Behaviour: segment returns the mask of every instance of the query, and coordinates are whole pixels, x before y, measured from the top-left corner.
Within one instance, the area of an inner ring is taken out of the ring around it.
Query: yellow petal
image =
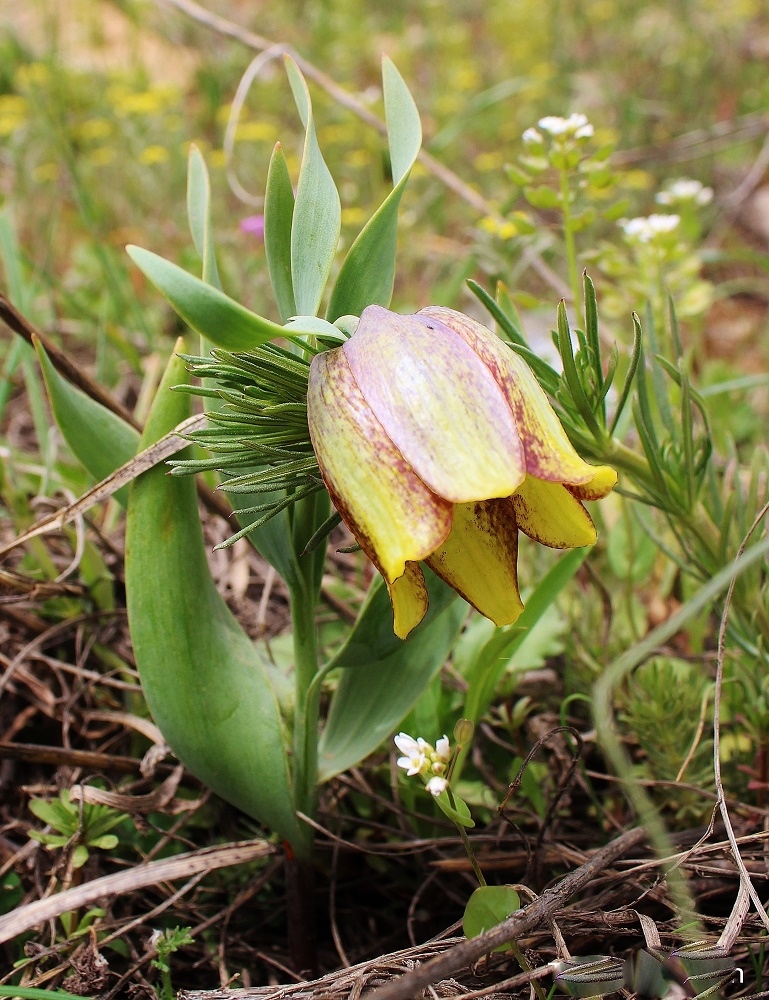
[[[557,483],[550,483],[528,476],[512,499],[518,525],[521,531],[540,543],[556,548],[579,547],[594,544],[596,540],[596,531],[592,520],[586,510],[567,488]]]
[[[517,572],[517,528],[514,507],[509,499],[455,505],[452,530],[447,539],[426,561],[430,568],[480,612],[497,625],[512,624],[519,616],[523,607],[518,589]]]
[[[608,466],[601,466],[594,469],[595,474],[591,480],[584,484],[579,485],[571,484],[566,484],[568,490],[580,500],[598,500],[608,495],[616,485],[618,478],[616,471]]]
[[[407,562],[404,574],[392,583],[387,584],[394,615],[394,632],[400,639],[405,639],[408,635],[422,620],[427,612],[429,600],[423,573],[417,563]]]
[[[505,394],[485,364],[474,353],[465,341],[442,323],[427,315],[401,316],[375,305],[364,310],[356,332],[342,348],[361,392],[394,444],[424,483],[439,496],[455,503],[509,496],[524,479],[524,457],[518,430]]]
[[[465,315],[444,307],[427,307],[418,314],[436,318],[446,324],[463,339],[477,356],[481,358],[505,393],[523,443],[527,473],[539,479],[554,482],[574,484],[585,484],[593,480],[597,470],[582,460],[573,447],[547,397],[526,362],[488,329]]]
[[[452,509],[450,504],[433,494],[418,477],[389,438],[361,394],[341,348],[315,356],[311,365],[307,399],[310,434],[321,473],[334,505],[364,550],[380,569],[388,583],[403,575],[407,561],[420,561],[445,540],[451,528]]]

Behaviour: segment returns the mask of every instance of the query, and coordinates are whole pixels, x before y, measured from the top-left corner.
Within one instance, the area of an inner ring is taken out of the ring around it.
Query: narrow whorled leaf
[[[248,350],[284,334],[282,327],[253,313],[214,287],[153,252],[134,246],[127,246],[127,251],[132,260],[163,295],[188,325],[217,346],[234,351]]]
[[[394,188],[357,237],[346,257],[336,281],[326,316],[332,322],[344,315],[359,315],[369,304],[388,306],[392,297],[395,269],[398,211],[409,174],[421,146],[421,125],[416,107],[406,85],[392,62],[386,56],[383,60],[383,85],[389,146]]]
[[[266,256],[271,284],[281,317],[284,323],[297,312],[294,296],[291,268],[291,234],[295,199],[285,156],[281,144],[277,142],[270,161],[264,204],[264,235]]]
[[[126,576],[129,621],[135,655],[147,701],[156,722],[181,762],[218,794],[292,842],[302,837],[293,811],[284,732],[269,675],[252,644],[217,591],[209,571],[193,479],[168,477],[160,466],[141,476],[132,486],[127,519]],[[184,381],[184,362],[173,356],[159,388],[142,439],[142,446],[157,440],[187,415],[189,396],[169,391],[170,386]]]
[[[39,341],[35,340],[35,346],[54,418],[66,442],[77,459],[98,482],[135,456],[138,447],[140,433],[122,419],[72,385],[58,373]],[[124,507],[128,500],[128,487],[123,487],[114,496]]]
[[[427,616],[406,641],[398,640],[392,633],[392,617],[386,588],[378,581],[374,586],[344,647],[333,661],[333,665],[346,667],[333,698],[326,727],[320,740],[319,767],[321,780],[325,781],[362,760],[390,736],[444,662],[458,634],[468,608],[448,586],[426,570],[425,574],[430,600]]]
[[[303,315],[315,315],[319,307],[337,248],[341,226],[341,205],[335,184],[321,153],[316,134],[309,91],[299,68],[290,57],[286,57],[285,64],[294,99],[305,129],[305,140],[291,230],[291,272],[296,311]]]
[[[211,218],[211,195],[210,180],[204,159],[198,147],[191,144],[188,161],[187,206],[188,218],[191,234],[197,251],[202,261],[202,281],[221,289],[221,285],[216,261]]]

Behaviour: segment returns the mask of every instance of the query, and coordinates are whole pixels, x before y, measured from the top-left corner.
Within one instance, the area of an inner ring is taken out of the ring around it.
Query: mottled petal
[[[541,480],[581,485],[591,482],[596,474],[596,468],[583,461],[572,446],[553,408],[526,362],[488,329],[465,315],[444,307],[428,307],[420,311],[419,316],[429,316],[444,323],[463,339],[477,357],[481,358],[505,393],[523,443],[527,473]]]
[[[451,533],[446,540],[426,561],[430,568],[480,612],[497,625],[507,625],[515,621],[523,609],[517,583],[517,526],[513,503],[508,499],[456,505],[454,509],[454,520]]]
[[[425,484],[439,496],[455,503],[509,496],[523,480],[524,456],[514,417],[502,389],[484,363],[473,352],[465,341],[431,315],[401,316],[375,305],[363,311],[357,330],[342,348],[361,392],[395,446]]]
[[[516,518],[519,529],[536,541],[554,548],[564,548],[579,547],[594,544],[596,540],[596,532],[592,519],[580,502],[562,485],[543,481],[529,476],[511,499],[515,509]]]
[[[393,630],[399,638],[404,639],[423,619],[427,611],[429,600],[423,574],[419,566],[413,562],[407,562],[404,573],[392,583],[387,583],[390,598],[393,610],[394,621]],[[425,747],[420,746],[420,752]],[[419,744],[424,742],[420,739]]]
[[[381,570],[386,580],[391,583],[404,573],[407,561],[420,561],[445,540],[451,528],[452,506],[431,492],[419,478],[387,435],[361,393],[347,363],[342,348],[316,355],[310,370],[307,402],[310,434],[320,470],[334,505],[364,550]]]
[[[603,498],[609,494],[617,483],[618,476],[615,470],[606,466],[601,466],[594,469],[595,474],[589,482],[580,485],[570,484],[565,484],[567,489],[580,500],[597,500]]]

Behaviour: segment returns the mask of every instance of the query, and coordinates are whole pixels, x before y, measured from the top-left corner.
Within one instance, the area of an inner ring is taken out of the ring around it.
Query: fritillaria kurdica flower
[[[340,347],[314,357],[307,388],[309,429],[320,472],[336,509],[387,582],[394,613],[394,630],[403,638],[425,617],[428,597],[420,562],[424,562],[480,612],[500,626],[514,622],[523,609],[517,581],[518,530],[548,546],[562,548],[590,545],[597,539],[594,525],[581,501],[603,498],[616,484],[616,473],[611,468],[590,466],[575,452],[545,394],[525,362],[489,330],[463,314],[441,307],[429,307],[406,317],[372,305],[363,312],[355,334]]]

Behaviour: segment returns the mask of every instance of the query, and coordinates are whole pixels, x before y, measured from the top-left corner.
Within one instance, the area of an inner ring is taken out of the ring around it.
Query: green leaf
[[[571,550],[561,557],[540,582],[534,592],[527,598],[524,610],[514,625],[495,630],[490,639],[481,647],[468,674],[468,686],[462,715],[476,724],[492,702],[496,687],[510,659],[525,641],[533,627],[557,599],[562,590],[574,576],[590,552],[590,546]],[[458,777],[461,763],[467,751],[460,756],[454,775]]]
[[[332,177],[320,151],[314,125],[310,95],[305,81],[295,61],[287,56],[285,62],[290,85],[305,131],[305,140],[291,230],[291,268],[293,289],[297,314],[315,315],[319,307],[337,248],[341,226],[341,207],[338,193]]]
[[[93,848],[98,848],[106,850],[112,850],[118,845],[119,841],[118,837],[113,834],[105,834],[95,838],[88,838],[88,847]]]
[[[132,260],[163,295],[186,323],[216,346],[233,351],[243,351],[252,349],[285,333],[282,327],[253,313],[222,292],[169,261],[150,251],[129,245],[126,249]]]
[[[332,322],[344,315],[360,315],[368,305],[377,304],[386,307],[390,304],[394,281],[396,258],[398,210],[408,177],[421,145],[421,125],[417,108],[402,78],[391,61],[384,56],[382,66],[386,119],[394,188],[364,227],[349,250],[336,281],[327,312],[327,318]]]
[[[221,285],[216,260],[211,221],[211,193],[209,176],[203,156],[198,147],[193,143],[190,148],[188,162],[187,203],[188,220],[192,237],[197,251],[202,261],[202,281],[221,289]]]
[[[396,187],[407,177],[419,152],[422,138],[421,124],[418,110],[411,94],[403,79],[394,64],[386,55],[382,57],[382,73],[385,110],[393,182]]]
[[[523,191],[525,199],[535,208],[540,209],[552,210],[561,208],[561,198],[559,193],[555,190],[547,186],[543,185],[541,186],[526,186]]]
[[[294,210],[294,195],[285,156],[281,144],[277,142],[270,161],[264,204],[264,236],[266,257],[271,284],[281,317],[284,323],[297,312],[294,296],[291,267],[291,235]]]
[[[69,447],[77,459],[97,482],[107,477],[116,469],[130,460],[136,454],[140,433],[122,419],[69,383],[55,368],[39,341],[35,337],[35,347],[55,421]],[[128,488],[124,487],[114,495],[124,507],[128,500]]]
[[[74,869],[79,869],[86,863],[89,857],[89,853],[88,849],[85,845],[81,844],[75,847],[75,849],[72,855],[72,865]]]
[[[454,792],[452,793],[454,802],[453,806],[447,790],[434,799],[435,803],[446,816],[453,822],[467,828],[473,828],[475,824],[471,816],[467,803]]]
[[[220,596],[210,574],[198,512],[194,479],[167,476],[164,468],[158,466],[139,477],[131,486],[126,533],[126,584],[129,622],[134,651],[148,705],[159,728],[180,760],[216,793],[292,842],[300,837],[293,809],[284,732],[274,691],[257,651]],[[175,355],[170,361],[152,407],[140,447],[155,442],[187,416],[189,396],[168,391],[171,386],[184,381],[184,363]]]
[[[375,583],[344,647],[331,663],[332,667],[346,667],[332,700],[327,723],[320,741],[319,756],[320,781],[325,781],[359,762],[389,737],[443,664],[456,639],[467,611],[466,606],[449,587],[427,570],[425,574],[431,603],[425,619],[404,642],[392,633],[392,614],[386,589],[381,582]]]
[[[474,891],[467,903],[463,917],[463,931],[466,938],[473,938],[497,926],[513,913],[520,909],[520,899],[518,893],[510,886],[488,886],[481,886]],[[504,944],[494,951],[504,951],[509,949],[509,944]]]

